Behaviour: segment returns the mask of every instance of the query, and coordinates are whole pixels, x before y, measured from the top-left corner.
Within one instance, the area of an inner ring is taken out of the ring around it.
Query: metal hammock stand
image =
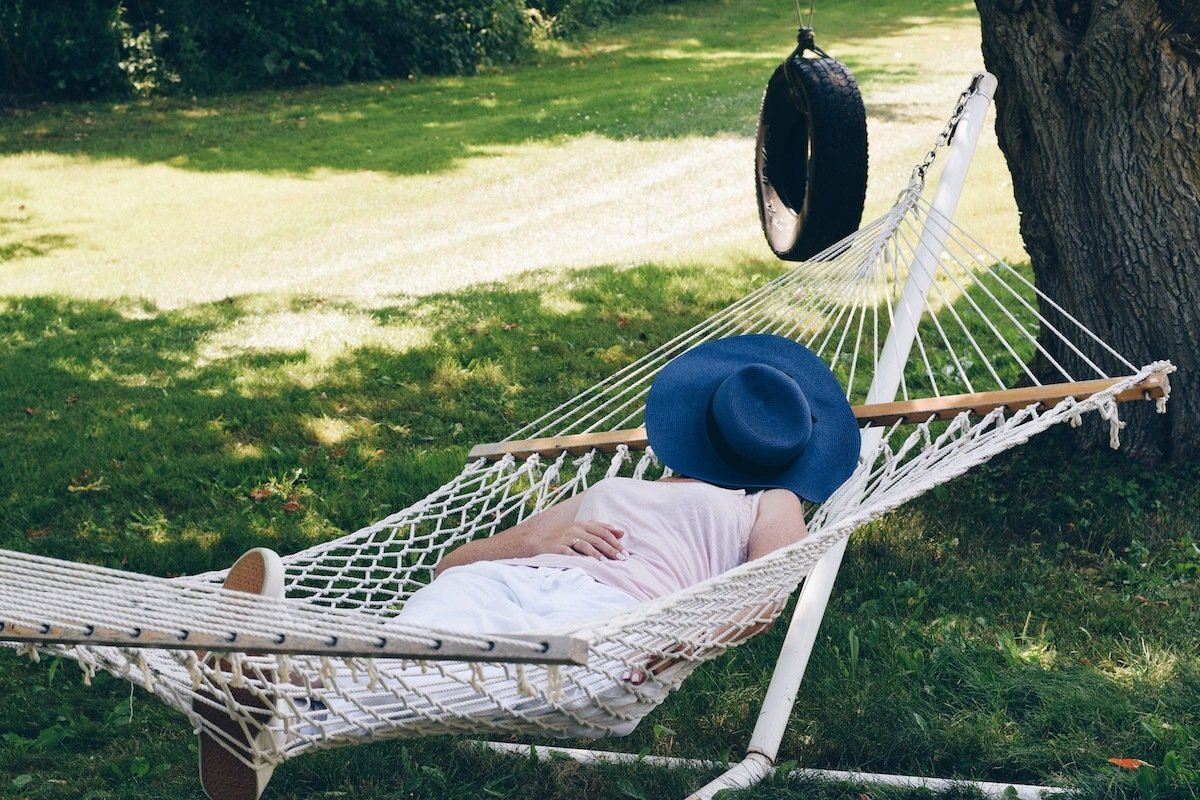
[[[145,687],[248,765],[276,764],[307,751],[386,738],[461,733],[547,738],[620,736],[629,732],[701,663],[719,656],[774,620],[797,587],[803,585],[745,757],[692,796],[708,799],[721,789],[751,786],[774,771],[781,741],[851,532],[1048,428],[1095,413],[1108,422],[1111,445],[1119,445],[1118,402],[1152,400],[1165,411],[1171,362],[1134,363],[1108,345],[952,221],[996,81],[985,72],[975,77],[934,146],[887,214],[534,421],[503,442],[477,446],[459,475],[410,507],[347,536],[284,557],[286,599],[273,600],[222,590],[220,572],[171,580],[0,550],[0,641],[31,655],[50,654],[78,661],[86,680],[100,669]],[[580,491],[606,474],[652,479],[669,472],[655,460],[639,427],[647,389],[662,365],[699,343],[742,333],[774,333],[801,341],[826,360],[842,382],[864,429],[858,469],[829,500],[807,512],[807,538],[696,585],[609,618],[519,635],[466,634],[397,624],[392,618],[447,551],[472,538],[488,536]],[[818,777],[939,789],[959,782],[942,779],[811,770]],[[583,761],[629,761],[716,767],[710,762],[538,746]],[[925,197],[927,173],[944,148],[945,167],[930,200]],[[998,798],[1009,785],[963,780]],[[1049,788],[1016,785],[1018,797],[1035,798]],[[483,743],[500,751],[529,753],[528,745]],[[643,667],[650,675],[636,686],[625,676]],[[1053,379],[1027,366],[1036,355]],[[224,653],[220,662],[197,655],[207,650]],[[232,722],[219,727],[206,719],[215,714]]]

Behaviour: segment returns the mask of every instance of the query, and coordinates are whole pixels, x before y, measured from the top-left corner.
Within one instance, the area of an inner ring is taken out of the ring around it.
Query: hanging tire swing
[[[851,70],[815,46],[811,25],[801,28],[796,49],[775,71],[766,87],[758,120],[756,164],[759,215],[766,240],[777,257],[787,261],[804,261],[859,229],[865,201],[868,159],[865,107]]]

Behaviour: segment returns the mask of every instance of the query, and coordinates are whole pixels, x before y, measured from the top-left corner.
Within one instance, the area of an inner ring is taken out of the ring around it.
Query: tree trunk
[[[996,99],[998,139],[1012,174],[1023,236],[1039,287],[1136,365],[1167,357],[1180,368],[1172,378],[1173,395],[1166,416],[1155,416],[1147,403],[1123,406],[1122,417],[1130,421],[1121,439],[1135,456],[1147,460],[1200,456],[1200,189],[1200,0],[975,0],[982,20],[984,62],[1000,81]],[[1079,362],[1048,339],[1054,357]]]

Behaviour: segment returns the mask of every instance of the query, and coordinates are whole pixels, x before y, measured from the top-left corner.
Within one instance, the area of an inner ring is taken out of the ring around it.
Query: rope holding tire
[[[858,87],[851,70],[816,47],[810,28],[801,28],[800,44],[770,78],[760,108],[756,148],[756,173],[760,222],[768,243],[775,255],[786,261],[804,261],[859,229],[865,201],[868,162],[866,113]]]

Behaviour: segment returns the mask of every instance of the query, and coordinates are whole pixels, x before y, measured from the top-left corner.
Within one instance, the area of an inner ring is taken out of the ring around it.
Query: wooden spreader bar
[[[897,423],[922,423],[932,419],[950,419],[967,410],[982,415],[1002,407],[1015,411],[1036,404],[1053,406],[1069,397],[1081,400],[1114,386],[1126,378],[1115,378],[1044,385],[969,394],[952,395],[904,401],[854,406],[853,411],[861,427],[891,425]],[[611,452],[623,444],[634,450],[647,447],[645,428],[638,428],[481,444],[474,447],[469,454],[470,459],[498,460],[506,455],[523,458],[536,454],[553,458],[563,451],[573,454],[582,454],[590,451]],[[1166,394],[1166,378],[1155,374],[1115,395],[1117,402],[1158,399]]]
[[[0,640],[35,645],[76,645],[228,652],[438,661],[449,660],[457,661],[586,665],[588,652],[587,641],[566,636],[538,636],[506,633],[486,650],[476,645],[431,638],[428,644],[393,635],[389,641],[387,632],[381,633],[382,644],[363,641],[356,636],[354,641],[333,643],[323,639],[297,636],[273,637],[240,634],[233,642],[224,637],[192,633],[185,640],[176,634],[89,625],[90,632],[81,632],[74,626],[34,625],[4,621],[0,623]],[[534,648],[519,646],[505,640],[522,640],[535,644]]]

